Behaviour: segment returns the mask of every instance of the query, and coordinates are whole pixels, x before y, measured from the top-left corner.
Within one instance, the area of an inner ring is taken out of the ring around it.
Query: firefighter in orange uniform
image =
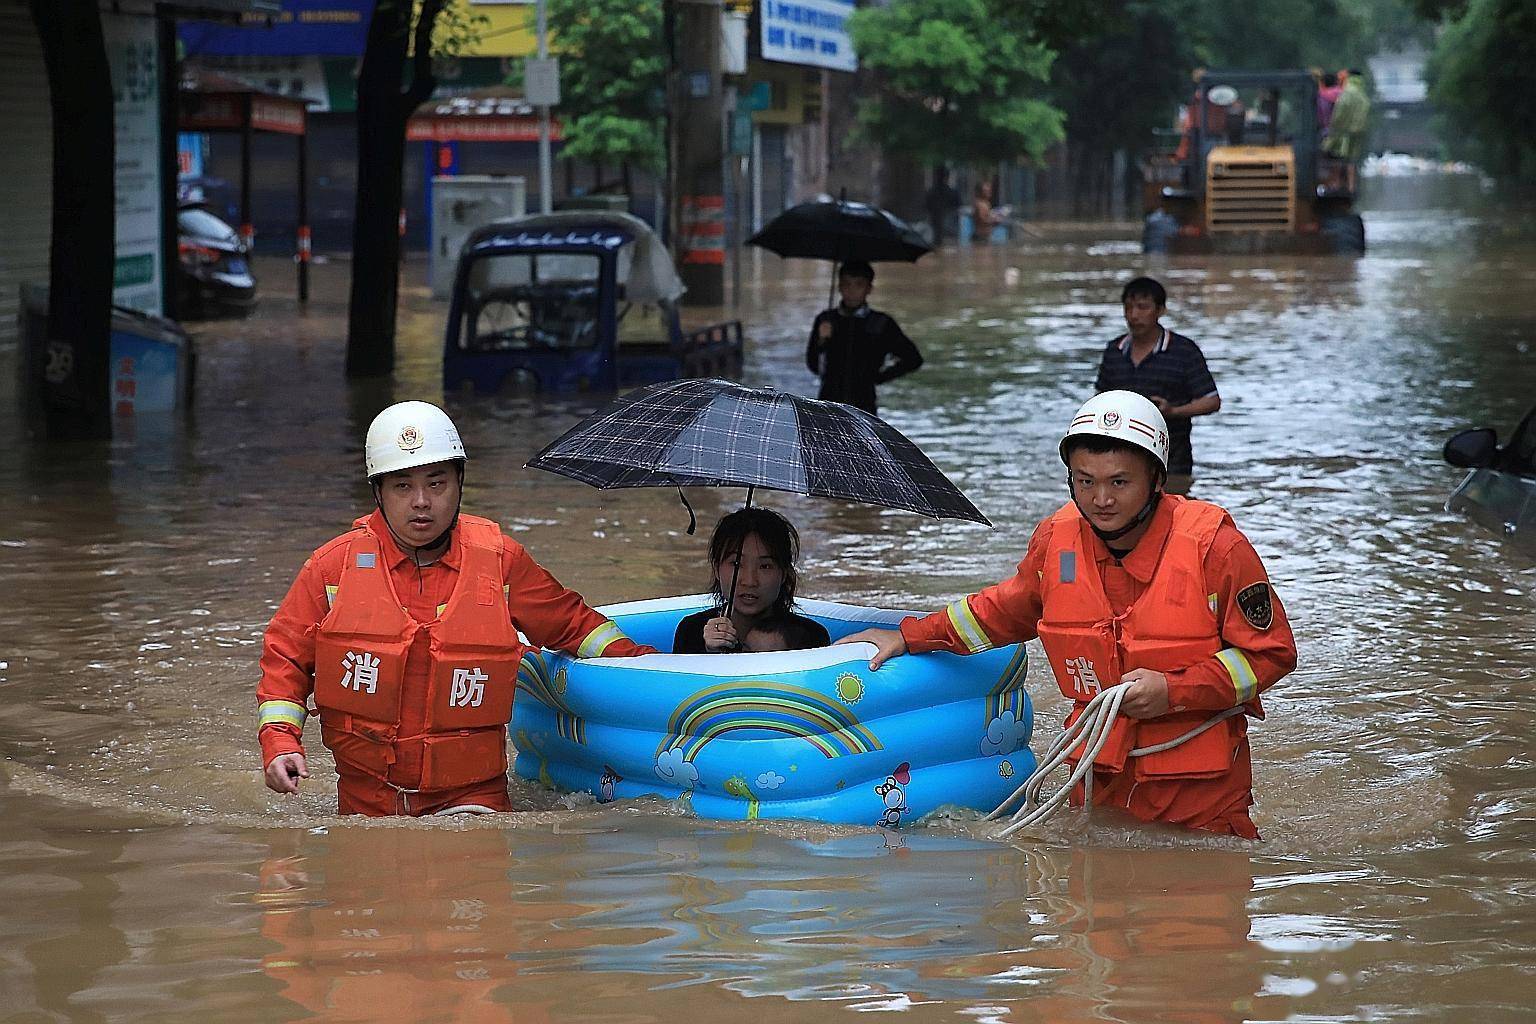
[[[1223,508],[1162,492],[1168,449],[1166,422],[1151,401],[1128,391],[1109,391],[1096,396],[1078,410],[1060,446],[1072,500],[1037,526],[1015,576],[953,603],[945,611],[902,621],[899,631],[866,629],[838,642],[872,641],[878,649],[870,668],[901,654],[941,650],[966,655],[1039,636],[1060,690],[1075,705],[1065,724],[1073,724],[1088,702],[1104,687],[1127,686],[1120,716],[1093,766],[1093,804],[1125,809],[1136,818],[1258,839],[1247,809],[1254,803],[1246,717],[1263,718],[1260,694],[1296,667],[1292,631],[1257,554]],[[1144,751],[1177,739],[1216,717],[1215,725],[1165,751]]]
[[[402,402],[386,409],[373,420],[366,437],[365,464],[378,508],[315,552],[303,567],[266,631],[257,692],[260,742],[267,786],[278,793],[296,793],[307,771],[301,735],[306,716],[319,715],[322,740],[335,756],[340,814],[410,815],[511,810],[507,784],[506,728],[512,709],[517,669],[525,650],[519,630],[533,643],[587,657],[639,655],[655,650],[634,644],[611,622],[562,585],[490,520],[459,513],[466,456],[456,428],[443,411],[425,402]]]

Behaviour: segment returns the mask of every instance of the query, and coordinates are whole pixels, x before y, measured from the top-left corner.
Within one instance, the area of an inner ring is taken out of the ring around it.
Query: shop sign
[[[849,72],[857,70],[857,59],[846,26],[847,19],[854,11],[854,0],[761,0],[760,9],[762,58],[769,60]]]

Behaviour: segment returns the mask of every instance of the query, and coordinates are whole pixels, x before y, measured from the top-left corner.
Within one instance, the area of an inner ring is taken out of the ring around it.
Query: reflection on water
[[[0,554],[8,596],[0,615],[0,749],[6,757],[0,883],[16,909],[0,923],[0,992],[13,1019],[225,1019],[660,1020],[711,1012],[801,1021],[862,1009],[984,1020],[1520,1019],[1536,999],[1529,976],[1536,896],[1529,835],[1536,780],[1528,755],[1536,664],[1536,568],[1442,505],[1456,475],[1437,458],[1444,437],[1466,423],[1512,426],[1536,395],[1529,295],[1536,287],[1532,220],[1467,182],[1377,182],[1365,260],[1142,259],[1128,239],[1082,236],[1005,249],[947,250],[913,267],[881,267],[873,301],[895,313],[928,357],[923,371],[883,390],[882,407],[999,525],[995,531],[832,502],[773,496],[802,529],[808,596],[931,608],[1012,570],[1035,522],[1063,500],[1055,440],[1089,387],[1102,343],[1120,331],[1117,285],[1144,268],[1170,285],[1170,324],[1203,344],[1225,405],[1196,428],[1197,495],[1228,505],[1264,556],[1299,635],[1302,668],[1267,697],[1271,717],[1254,731],[1261,847],[1063,817],[1017,845],[991,843],[980,823],[959,821],[893,834],[812,826],[713,827],[653,801],[592,808],[518,782],[515,797],[536,810],[490,822],[428,826],[337,821],[327,757],[299,800],[281,801],[260,786],[252,725],[254,667],[262,627],[305,555],[368,505],[360,438],[374,411],[397,398],[435,397],[442,309],[417,288],[406,299],[401,371],[389,385],[340,385],[344,267],[317,268],[316,302],[302,318],[276,293],[255,320],[201,329],[197,415],[188,428],[151,424],[109,446],[11,446],[0,464]],[[521,468],[527,457],[593,407],[592,398],[450,399],[471,455],[465,507],[500,520],[560,577],[600,603],[703,588],[705,531],[689,538],[675,492],[601,492]],[[752,327],[749,380],[807,392],[802,349],[826,268],[754,255],[741,314]],[[1029,680],[1044,731],[1063,709],[1040,669]],[[692,494],[702,524],[741,501],[739,492]],[[12,402],[0,419],[18,437]]]

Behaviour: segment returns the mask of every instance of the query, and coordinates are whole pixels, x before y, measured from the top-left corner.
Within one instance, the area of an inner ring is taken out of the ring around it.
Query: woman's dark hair
[[[712,590],[720,606],[724,607],[725,597],[719,579],[718,567],[723,562],[738,556],[747,537],[756,534],[783,575],[778,597],[770,612],[774,618],[788,614],[793,604],[797,582],[795,563],[799,553],[799,538],[795,527],[781,514],[766,508],[750,507],[732,512],[721,518],[713,533],[709,552],[712,580]]]

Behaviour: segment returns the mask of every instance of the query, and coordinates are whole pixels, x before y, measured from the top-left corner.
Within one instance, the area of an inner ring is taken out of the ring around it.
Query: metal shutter
[[[25,0],[0,0],[0,180],[5,192],[0,198],[0,346],[14,345],[17,335],[18,290],[22,283],[48,284],[51,235],[52,187],[52,142],[48,84],[39,41]]]

